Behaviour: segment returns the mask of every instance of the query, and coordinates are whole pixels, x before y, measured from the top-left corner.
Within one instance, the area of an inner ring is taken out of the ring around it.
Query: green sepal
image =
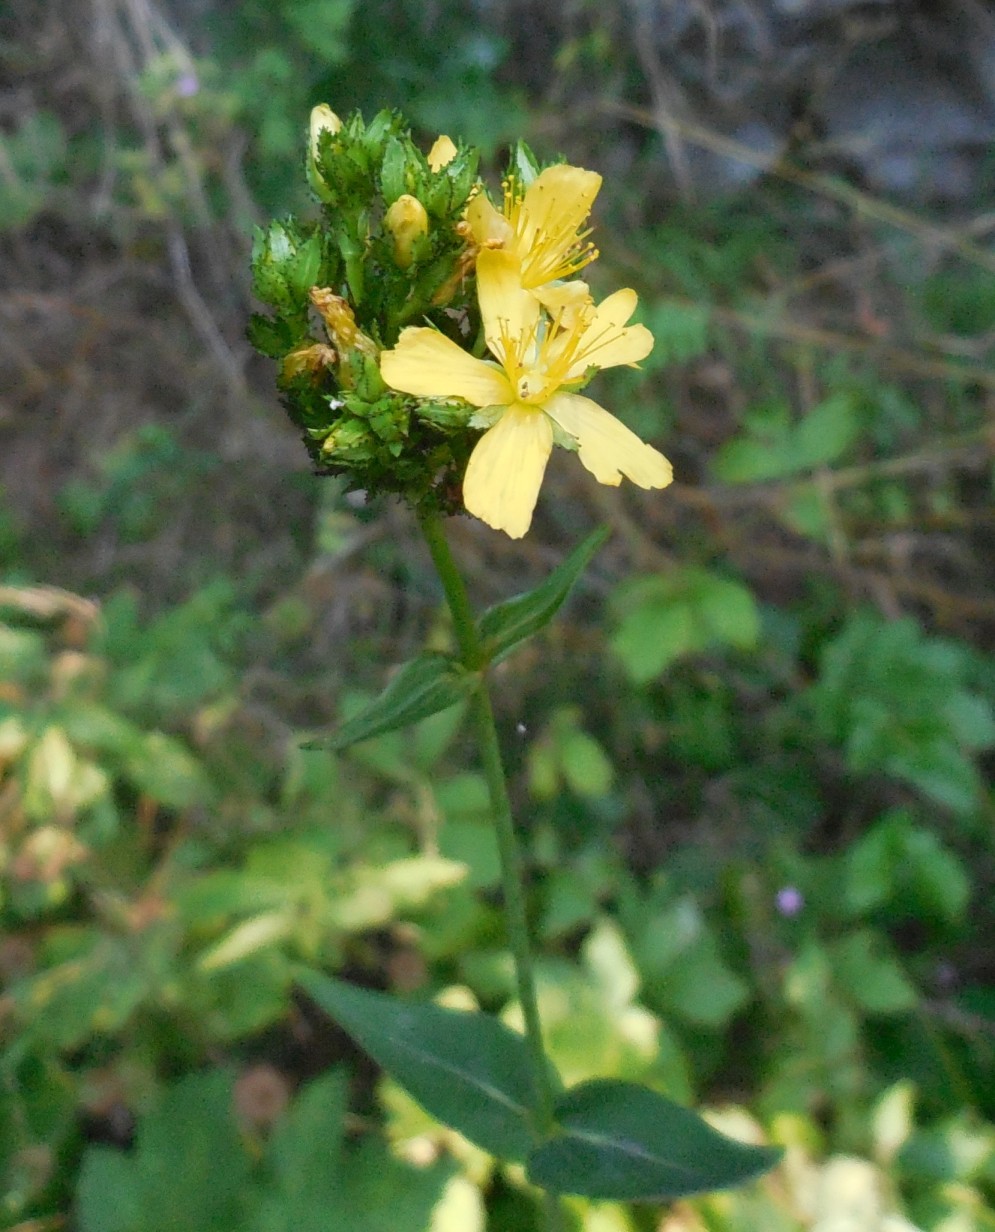
[[[290,286],[297,299],[306,301],[309,290],[316,285],[321,267],[322,252],[321,235],[315,231],[304,242],[299,245],[291,260],[287,262],[286,275]]]
[[[392,205],[400,196],[409,191],[407,180],[408,163],[409,159],[405,146],[398,137],[393,136],[387,142],[381,169],[381,189],[386,207]]]
[[[452,161],[437,172],[427,174],[424,192],[424,203],[429,214],[435,218],[444,218],[459,210],[464,206],[472,188],[477,181],[477,168],[479,161],[479,151],[469,149],[459,151]]]
[[[540,169],[537,159],[527,144],[519,139],[512,151],[509,167],[509,173],[522,188],[527,188],[539,175]]]
[[[596,1079],[571,1088],[558,1102],[554,1115],[562,1132],[538,1146],[528,1158],[528,1179],[534,1184],[552,1192],[610,1201],[664,1201],[733,1187],[759,1176],[777,1164],[783,1153],[777,1148],[748,1145],[725,1136],[692,1111],[643,1086],[614,1079]]]
[[[476,686],[477,677],[449,656],[433,652],[426,652],[409,661],[400,668],[380,695],[328,736],[305,742],[303,748],[341,750],[366,739],[410,725],[448,708],[468,696]]]
[[[286,274],[286,265],[294,256],[288,231],[282,223],[275,221],[266,229],[256,227],[254,232],[252,258],[253,291],[258,299],[275,307],[289,307],[291,298],[290,290]]]
[[[296,340],[290,327],[284,318],[271,318],[254,312],[250,317],[247,329],[247,336],[250,343],[256,350],[270,358],[282,360],[293,347]]]
[[[502,658],[520,643],[547,625],[555,615],[594,556],[608,538],[609,528],[603,526],[594,531],[572,552],[542,584],[535,589],[494,606],[482,615],[478,623],[478,633],[482,646],[484,662],[489,663]]]
[[[429,1002],[411,1002],[344,984],[308,968],[298,972],[298,981],[308,995],[349,1033],[352,1038],[430,1114],[497,1158],[522,1162],[539,1139],[534,1125],[540,1106],[525,1038],[486,1014],[448,1009]]]

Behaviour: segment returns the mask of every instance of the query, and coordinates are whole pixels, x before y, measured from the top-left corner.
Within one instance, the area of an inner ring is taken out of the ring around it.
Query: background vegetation
[[[613,1074],[722,1110],[725,1126],[792,1145],[783,1169],[750,1190],[659,1211],[577,1206],[577,1223],[592,1232],[817,1229],[995,1229],[995,847],[990,779],[995,732],[992,518],[995,289],[989,166],[968,129],[960,146],[923,110],[916,176],[899,196],[881,129],[862,146],[833,137],[843,78],[768,74],[773,94],[732,87],[778,51],[835,39],[839,75],[911,40],[942,69],[957,8],[966,66],[987,29],[981,7],[868,4],[771,6],[764,45],[743,34],[762,7],[654,5],[426,4],[424,0],[17,1],[0,5],[0,1135],[0,1224],[27,1232],[189,1232],[328,1228],[529,1229],[536,1213],[521,1179],[432,1122],[368,1065],[291,982],[299,957],[363,983],[514,1014],[482,784],[451,712],[337,758],[298,747],[382,684],[389,665],[448,635],[429,565],[405,508],[368,505],[315,478],[272,393],[272,373],[244,342],[251,226],[269,214],[308,208],[300,169],[308,108],[402,107],[428,143],[441,130],[481,143],[495,177],[512,136],[606,174],[597,223],[602,265],[636,287],[659,344],[641,373],[602,378],[602,399],[673,458],[680,482],[661,495],[600,488],[554,458],[532,535],[517,545],[466,519],[453,532],[481,605],[534,583],[598,520],[616,528],[563,623],[500,667],[501,719],[531,859],[531,907],[541,943],[542,1006],[552,1055],[567,1081]],[[761,114],[778,141],[750,145],[747,121]]]

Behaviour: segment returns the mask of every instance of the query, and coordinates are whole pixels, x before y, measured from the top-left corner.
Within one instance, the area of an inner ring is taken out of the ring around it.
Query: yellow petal
[[[504,531],[512,538],[521,538],[528,530],[553,441],[552,426],[541,410],[514,403],[507,408],[497,423],[483,435],[471,454],[463,484],[464,505],[468,511],[495,529]]]
[[[493,354],[509,368],[517,366],[534,339],[541,309],[538,300],[522,288],[519,265],[514,255],[507,251],[485,249],[477,255],[477,277],[478,299],[487,343]]]
[[[427,156],[427,161],[431,172],[437,172],[443,168],[455,158],[458,152],[457,147],[447,135],[443,134],[437,138]]]
[[[600,174],[564,164],[546,168],[526,190],[521,205],[517,232],[525,251],[535,243],[537,236],[560,234],[573,240],[589,214],[602,182]]]
[[[578,341],[566,374],[563,379],[567,381],[580,378],[591,365],[601,368],[637,363],[651,352],[654,342],[652,333],[643,325],[625,326],[638,304],[636,293],[630,289],[622,289],[602,301],[589,319]]]
[[[481,190],[474,195],[466,208],[465,219],[470,227],[472,238],[478,246],[500,246],[509,242],[513,236],[513,228],[503,214],[494,207],[485,192]]]
[[[601,183],[601,176],[580,168],[564,165],[545,169],[530,185],[521,200],[509,207],[515,230],[514,250],[522,265],[524,284],[531,289],[575,273],[597,257],[597,251],[586,241],[587,231],[579,231],[588,215]]]
[[[583,280],[575,280],[551,282],[532,291],[536,298],[547,310],[554,319],[558,327],[571,332],[576,328],[586,312],[593,307],[589,286]]]
[[[381,373],[385,382],[393,389],[423,397],[459,397],[478,407],[508,404],[514,397],[506,375],[495,366],[470,355],[443,334],[426,327],[410,327],[403,330],[395,348],[382,353],[380,357]]]
[[[635,291],[630,288],[623,288],[608,296],[597,305],[595,318],[606,324],[610,324],[618,328],[625,326],[635,311],[638,303],[638,297]]]
[[[576,394],[557,393],[544,404],[545,411],[561,428],[576,439],[579,447],[578,455],[583,465],[603,484],[617,486],[623,475],[642,488],[662,488],[671,483],[673,476],[672,466],[664,456],[643,441],[611,414],[590,399]]]

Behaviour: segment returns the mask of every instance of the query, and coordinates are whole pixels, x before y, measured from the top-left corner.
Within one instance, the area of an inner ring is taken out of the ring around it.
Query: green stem
[[[471,715],[478,741],[497,833],[509,943],[514,961],[518,994],[523,1012],[526,1038],[530,1051],[541,1121],[538,1127],[544,1135],[554,1129],[554,1096],[543,1044],[528,929],[524,888],[524,863],[515,828],[486,675],[487,666],[464,583],[453,558],[445,536],[442,519],[435,509],[419,510],[421,526],[447,600],[463,665],[469,670],[479,672],[479,682],[471,701]]]
[[[418,518],[446,597],[463,666],[479,674],[478,683],[471,700],[471,717],[476,733],[496,829],[509,943],[514,961],[516,980],[539,1105],[539,1130],[544,1136],[555,1129],[554,1095],[542,1037],[528,927],[524,887],[524,863],[516,832],[486,675],[487,662],[465,586],[445,536],[443,521],[436,508],[421,506]],[[559,1232],[564,1226],[564,1209],[554,1193],[544,1194],[544,1206],[549,1232]]]

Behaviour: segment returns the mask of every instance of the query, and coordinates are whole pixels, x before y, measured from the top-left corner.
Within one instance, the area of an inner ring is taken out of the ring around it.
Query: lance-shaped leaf
[[[610,533],[608,527],[600,527],[589,536],[554,570],[545,582],[530,592],[516,596],[493,607],[483,614],[477,624],[485,662],[493,662],[501,658],[517,645],[548,624],[568,597],[573,587]]]
[[[302,988],[348,1032],[429,1113],[487,1151],[505,1160],[522,1161],[538,1139],[532,1123],[541,1102],[533,1080],[530,1056],[525,1039],[490,1015],[447,1009],[428,1002],[410,1002],[343,983],[306,968],[297,975]]]
[[[532,1183],[554,1192],[614,1201],[661,1201],[732,1187],[762,1174],[777,1163],[782,1152],[775,1148],[750,1146],[729,1138],[712,1128],[697,1114],[644,1087],[615,1079],[589,1081],[572,1088],[559,1101],[554,1114],[563,1133],[539,1145],[528,1158],[528,1177]]]
[[[438,653],[428,652],[420,655],[400,668],[380,695],[328,736],[306,742],[303,748],[341,750],[366,739],[410,725],[448,708],[469,695],[476,685],[477,677],[467,671],[454,659]]]

